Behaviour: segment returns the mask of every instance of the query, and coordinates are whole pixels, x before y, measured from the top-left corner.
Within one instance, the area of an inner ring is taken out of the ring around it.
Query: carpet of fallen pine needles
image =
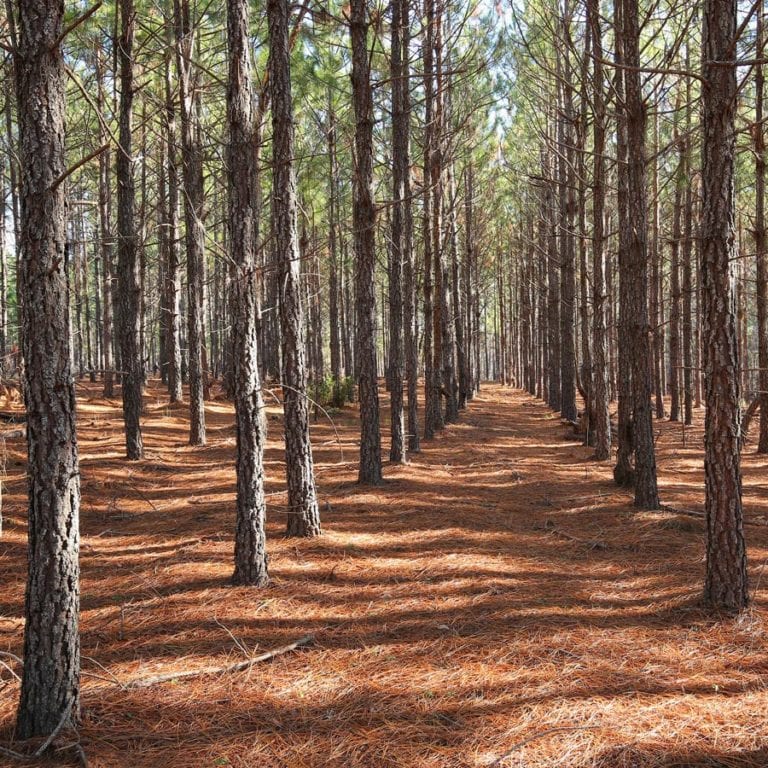
[[[83,711],[79,731],[63,731],[45,765],[77,765],[77,738],[91,768],[192,768],[215,767],[353,768],[483,766],[601,766],[768,766],[768,634],[764,625],[768,598],[768,460],[754,456],[754,438],[745,448],[744,487],[753,607],[738,620],[708,616],[700,607],[704,543],[701,517],[703,494],[701,410],[692,429],[665,422],[656,424],[663,512],[635,512],[628,494],[612,485],[610,463],[596,464],[555,415],[526,393],[487,384],[457,425],[448,427],[405,467],[385,466],[386,484],[373,489],[356,486],[357,413],[352,406],[314,423],[313,436],[325,535],[312,541],[284,539],[285,505],[279,410],[270,406],[271,435],[267,456],[271,585],[263,590],[231,587],[234,431],[231,405],[219,398],[207,405],[209,445],[189,448],[185,406],[168,406],[157,384],[150,386],[144,425],[146,459],[124,462],[119,402],[102,400],[97,385],[78,384],[82,482],[82,603]],[[0,650],[21,654],[25,552],[24,441],[8,440],[4,504],[5,530],[0,541]],[[312,634],[313,644],[242,672],[129,689],[124,684],[147,675],[232,663]],[[18,682],[0,667],[0,744],[10,746]]]

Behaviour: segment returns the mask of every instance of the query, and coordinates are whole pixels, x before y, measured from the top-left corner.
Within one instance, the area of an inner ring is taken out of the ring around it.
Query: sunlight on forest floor
[[[763,571],[768,554],[768,460],[754,456],[754,439],[746,447],[743,466],[753,608],[737,621],[708,618],[697,604],[704,573],[703,501],[701,409],[691,429],[667,422],[655,424],[663,511],[635,512],[628,494],[613,485],[610,463],[597,464],[541,402],[515,390],[487,384],[457,425],[448,428],[405,467],[385,467],[386,484],[375,489],[356,487],[357,411],[349,407],[333,415],[336,429],[322,417],[312,426],[324,535],[309,541],[284,539],[285,505],[279,408],[269,406],[270,442],[267,453],[271,586],[261,591],[230,587],[234,515],[234,432],[232,407],[221,398],[207,404],[208,447],[188,447],[186,405],[168,406],[157,382],[151,383],[144,422],[145,460],[124,462],[119,401],[104,401],[96,385],[78,384],[82,488],[82,602],[83,712],[80,740],[92,768],[237,766],[366,768],[447,766],[768,766],[768,742],[764,732],[768,644],[764,624],[768,587]],[[0,648],[20,655],[26,558],[24,442],[16,438],[8,443],[5,531],[0,539]],[[173,682],[133,691],[118,685],[151,674],[224,664],[292,642],[309,633],[316,635],[312,645],[241,673]],[[19,686],[4,670],[0,676],[0,739],[8,743]]]

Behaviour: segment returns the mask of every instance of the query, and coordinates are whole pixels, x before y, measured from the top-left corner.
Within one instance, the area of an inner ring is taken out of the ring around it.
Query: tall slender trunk
[[[365,0],[352,0],[350,23],[352,54],[352,91],[355,120],[355,152],[356,168],[354,176],[353,224],[356,262],[356,310],[357,324],[356,341],[361,427],[359,482],[367,484],[379,484],[382,480],[380,423],[376,362],[374,269],[375,265],[375,211],[372,186],[373,135],[373,104],[370,77],[370,64],[367,44],[369,20]]]
[[[227,30],[229,57],[227,100],[229,143],[227,160],[229,244],[234,271],[234,305],[232,336],[234,393],[236,418],[236,467],[237,481],[235,542],[233,583],[237,585],[264,586],[268,581],[265,522],[266,518],[263,455],[266,438],[266,425],[259,373],[257,323],[258,302],[255,281],[255,239],[256,195],[252,183],[256,158],[252,148],[254,129],[251,65],[249,42],[249,0],[227,0]]]
[[[755,222],[754,226],[756,277],[756,295],[760,410],[759,433],[757,453],[768,453],[768,271],[766,263],[765,181],[766,171],[765,128],[763,124],[765,88],[763,64],[757,64],[755,68],[755,88],[756,92],[755,121],[753,132],[755,163]],[[765,42],[764,37],[764,8],[761,2],[757,15],[757,53],[758,59],[763,56]]]
[[[693,201],[691,157],[691,140],[690,135],[692,127],[691,114],[692,107],[691,80],[689,76],[686,80],[686,105],[685,138],[681,146],[685,184],[683,218],[682,267],[682,292],[683,304],[682,311],[683,375],[683,388],[684,424],[692,425],[693,389],[692,367],[693,363],[693,344],[692,309],[693,287],[692,273],[693,269]],[[690,45],[686,44],[685,67],[689,72],[691,67]]]
[[[433,211],[432,171],[434,163],[436,122],[435,116],[434,51],[434,0],[424,0],[424,14],[426,18],[422,48],[425,109],[424,151],[423,216],[423,233],[424,273],[423,280],[424,302],[424,337],[423,348],[425,375],[425,398],[424,437],[429,440],[442,425],[442,417],[439,381],[439,367],[434,366],[439,344],[439,333],[435,335],[435,327],[439,325],[439,305],[436,300],[436,289],[434,281],[436,255],[432,233]]]
[[[181,309],[180,305],[181,283],[180,270],[179,181],[176,120],[176,108],[173,89],[171,60],[168,54],[165,64],[165,119],[164,123],[166,148],[168,188],[166,234],[168,245],[168,259],[164,273],[166,283],[165,287],[168,314],[167,323],[166,351],[168,362],[167,383],[171,404],[182,400],[181,345]],[[168,32],[169,50],[171,46],[171,31],[169,27]]]
[[[391,420],[391,435],[390,460],[394,463],[406,462],[406,437],[403,407],[403,375],[405,363],[404,341],[402,331],[404,315],[403,298],[404,263],[407,258],[404,227],[405,187],[410,169],[408,165],[408,116],[404,109],[402,93],[405,87],[402,39],[403,9],[408,0],[394,0],[392,7],[391,42],[392,161],[393,167],[392,175],[393,193],[391,251],[389,275],[389,327],[390,333],[389,376]]]
[[[683,186],[685,182],[683,174],[683,162],[681,154],[676,175],[673,215],[673,226],[671,246],[670,279],[670,331],[669,354],[669,386],[671,399],[670,416],[670,421],[678,421],[680,417],[681,395],[680,380],[681,358],[681,299],[680,276],[680,253]]]
[[[313,460],[309,429],[309,409],[301,295],[300,260],[297,225],[297,204],[294,162],[294,137],[288,25],[290,13],[289,0],[269,0],[267,6],[269,30],[269,84],[272,106],[273,150],[273,221],[279,281],[282,348],[282,375],[284,414],[286,472],[288,491],[288,509],[287,532],[289,536],[312,537],[320,534],[320,517],[315,486]]]
[[[562,25],[565,52],[561,56],[562,75],[560,91],[561,113],[558,123],[559,160],[558,164],[559,200],[560,279],[561,283],[560,298],[560,370],[561,398],[560,411],[564,419],[575,421],[577,417],[575,398],[575,383],[576,361],[574,332],[575,326],[575,255],[574,242],[575,184],[573,168],[573,114],[572,89],[569,83],[572,74],[566,43],[569,37],[570,14],[569,0],[566,0]]]
[[[190,445],[204,445],[206,441],[204,398],[204,366],[203,293],[205,254],[205,231],[203,221],[204,193],[203,184],[203,160],[196,117],[195,78],[193,74],[194,34],[188,0],[174,0],[174,7],[179,97],[181,108],[181,141],[183,170],[184,206],[186,230],[188,331],[187,335],[190,412]]]
[[[416,285],[414,258],[414,244],[413,195],[410,180],[410,133],[411,111],[410,84],[410,5],[405,0],[401,0],[401,45],[402,49],[400,70],[402,82],[402,88],[400,92],[404,138],[401,147],[402,163],[406,171],[403,181],[403,228],[402,247],[404,296],[403,307],[404,342],[405,366],[408,402],[407,411],[407,424],[408,450],[415,452],[420,451],[420,441],[418,415],[418,376],[419,372]]]
[[[555,164],[551,158],[546,171],[551,175],[545,183],[545,198],[544,207],[546,211],[548,225],[547,268],[548,294],[547,301],[548,323],[548,352],[547,371],[549,399],[548,404],[554,411],[559,411],[561,407],[560,322],[560,263],[557,244],[557,219],[555,211]]]
[[[102,343],[103,353],[103,391],[105,399],[114,397],[113,346],[113,299],[111,214],[110,153],[102,152],[99,156],[99,178],[98,197],[100,252],[102,264],[103,298]],[[101,50],[95,52],[97,87],[97,107],[102,114],[107,106],[104,88],[105,73],[103,67]],[[100,141],[104,144],[108,139],[107,127],[100,122]]]
[[[473,333],[473,312],[472,269],[474,242],[473,199],[473,177],[472,162],[468,161],[464,174],[465,234],[465,243],[462,268],[462,279],[464,315],[463,321],[465,329],[464,337],[466,350],[465,357],[465,393],[467,401],[473,399],[475,390],[475,383],[478,372],[473,370],[473,365],[477,341]]]
[[[594,418],[593,428],[596,460],[609,459],[611,444],[611,429],[609,411],[609,389],[606,347],[606,314],[605,305],[607,298],[605,284],[604,233],[605,181],[605,109],[603,85],[602,45],[599,0],[589,0],[587,8],[594,52],[593,63],[594,90],[593,97],[594,116],[593,121],[593,171],[592,210],[593,214],[592,253],[592,297],[593,305],[592,328],[592,352],[593,356],[591,401]]]
[[[657,111],[654,118],[651,194],[652,198],[651,208],[653,215],[651,249],[651,284],[650,291],[652,338],[653,372],[656,419],[663,419],[665,414],[662,371],[664,363],[663,325],[661,315],[661,301],[662,249],[659,235],[661,223],[661,203],[659,195],[659,163],[657,157],[659,149],[659,116]]]
[[[639,73],[639,17],[638,0],[624,0],[623,27],[624,59],[628,68],[625,74],[625,94],[628,153],[628,198],[627,202],[629,239],[625,274],[628,279],[627,304],[629,328],[631,342],[632,418],[635,460],[635,506],[645,509],[655,509],[659,507],[651,402],[650,349],[650,329],[648,319],[648,273],[645,167],[645,111]]]
[[[338,204],[337,200],[338,182],[338,164],[336,154],[336,127],[331,88],[328,92],[328,125],[327,136],[329,167],[329,187],[328,191],[329,211],[328,215],[329,247],[329,311],[331,373],[333,381],[333,402],[336,407],[341,407],[344,403],[344,394],[342,384],[341,338],[339,253],[337,236],[338,228]]]
[[[704,83],[702,105],[702,185],[701,257],[703,326],[705,343],[706,396],[705,437],[705,505],[707,529],[705,599],[713,609],[737,612],[749,603],[741,492],[740,447],[739,368],[736,333],[732,307],[730,263],[734,250],[735,121],[737,88],[736,67],[722,64],[734,61],[737,6],[736,0],[705,0],[703,24],[703,65]]]
[[[17,736],[22,739],[51,734],[64,718],[78,719],[80,694],[79,585],[79,526],[80,480],[75,419],[75,391],[71,368],[66,259],[65,188],[61,181],[65,173],[64,128],[65,105],[64,60],[61,44],[64,3],[45,0],[18,2],[19,34],[14,63],[19,125],[21,182],[20,248],[19,292],[22,299],[22,332],[25,366],[24,387],[27,415],[28,473],[28,574],[25,602],[23,670],[17,717]]]
[[[617,430],[618,446],[614,477],[618,485],[627,486],[634,482],[631,460],[634,445],[632,425],[633,401],[630,313],[630,284],[628,269],[630,262],[629,251],[632,235],[629,229],[629,183],[628,124],[625,94],[624,16],[624,0],[619,0],[614,4],[615,24],[615,56],[618,66],[615,75],[616,100],[619,106],[617,113],[617,171],[618,181],[617,198],[619,295],[619,313],[617,333],[618,359],[617,375],[618,419]]]
[[[143,458],[143,444],[140,423],[143,388],[143,369],[140,344],[141,317],[140,313],[141,293],[140,264],[138,256],[138,239],[135,226],[135,193],[132,150],[132,108],[134,91],[133,72],[133,44],[135,33],[135,12],[133,0],[120,0],[121,33],[118,42],[118,56],[120,87],[119,145],[116,162],[118,206],[117,234],[119,310],[118,315],[122,373],[122,398],[127,458],[133,460]]]

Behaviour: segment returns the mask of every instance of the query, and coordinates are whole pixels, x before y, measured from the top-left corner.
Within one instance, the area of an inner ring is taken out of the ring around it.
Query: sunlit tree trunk
[[[28,574],[25,603],[23,670],[16,728],[18,738],[49,735],[63,719],[79,717],[80,683],[79,598],[79,527],[80,481],[75,422],[75,392],[71,369],[67,273],[65,259],[65,176],[64,125],[65,106],[64,59],[61,44],[64,3],[47,0],[26,0],[17,4],[19,35],[14,64],[18,107],[21,179],[20,254],[19,291],[22,299],[23,349],[25,364],[24,388],[27,416],[28,470]]]
[[[296,182],[294,163],[294,136],[288,27],[290,12],[289,0],[268,0],[269,48],[269,85],[272,107],[273,147],[273,221],[279,285],[279,307],[281,334],[282,374],[286,471],[288,494],[287,535],[309,537],[320,534],[320,517],[315,485],[314,468],[309,429],[309,403],[307,397],[307,374],[300,272],[300,255],[298,239]]]
[[[356,167],[354,178],[353,222],[356,266],[356,356],[360,406],[361,431],[359,483],[378,485],[382,479],[380,421],[376,362],[374,269],[375,265],[375,211],[372,186],[373,136],[373,105],[367,37],[369,24],[366,0],[352,0],[350,23],[352,54],[352,92],[355,121],[355,151]]]
[[[255,155],[251,148],[254,130],[251,65],[249,45],[249,0],[227,0],[227,17],[229,72],[227,95],[227,111],[229,134],[229,147],[227,156],[229,241],[229,251],[233,264],[234,309],[232,334],[234,395],[236,419],[236,469],[237,479],[235,545],[233,583],[237,585],[263,586],[268,580],[266,544],[263,452],[266,439],[266,421],[259,374],[257,323],[258,300],[255,281],[255,216],[256,192],[253,186]]]
[[[143,389],[143,369],[140,340],[141,320],[141,282],[135,209],[135,192],[132,150],[132,106],[134,90],[133,71],[133,45],[136,21],[133,0],[120,0],[121,32],[118,42],[118,57],[120,84],[120,110],[119,131],[120,145],[117,150],[116,172],[118,217],[117,221],[118,291],[119,308],[118,317],[122,372],[121,383],[127,459],[137,460],[143,458],[143,444],[140,423]]]
[[[713,609],[737,612],[749,603],[741,493],[739,379],[736,331],[732,309],[730,261],[733,255],[734,235],[735,118],[737,102],[736,67],[722,64],[733,61],[736,53],[733,43],[736,30],[737,0],[705,0],[703,26],[704,84],[702,102],[702,181],[703,185],[701,230],[703,299],[702,303],[705,346],[706,395],[705,438],[705,505],[707,529],[705,600]]]

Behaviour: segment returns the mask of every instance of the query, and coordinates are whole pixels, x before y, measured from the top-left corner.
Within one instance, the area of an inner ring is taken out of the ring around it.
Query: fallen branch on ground
[[[307,645],[314,641],[314,635],[310,634],[303,637],[292,643],[277,648],[244,661],[229,665],[213,667],[204,667],[199,669],[173,673],[169,673],[146,677],[127,682],[124,686],[127,689],[143,688],[165,682],[196,677],[231,673],[247,669],[258,663],[264,662]]]

